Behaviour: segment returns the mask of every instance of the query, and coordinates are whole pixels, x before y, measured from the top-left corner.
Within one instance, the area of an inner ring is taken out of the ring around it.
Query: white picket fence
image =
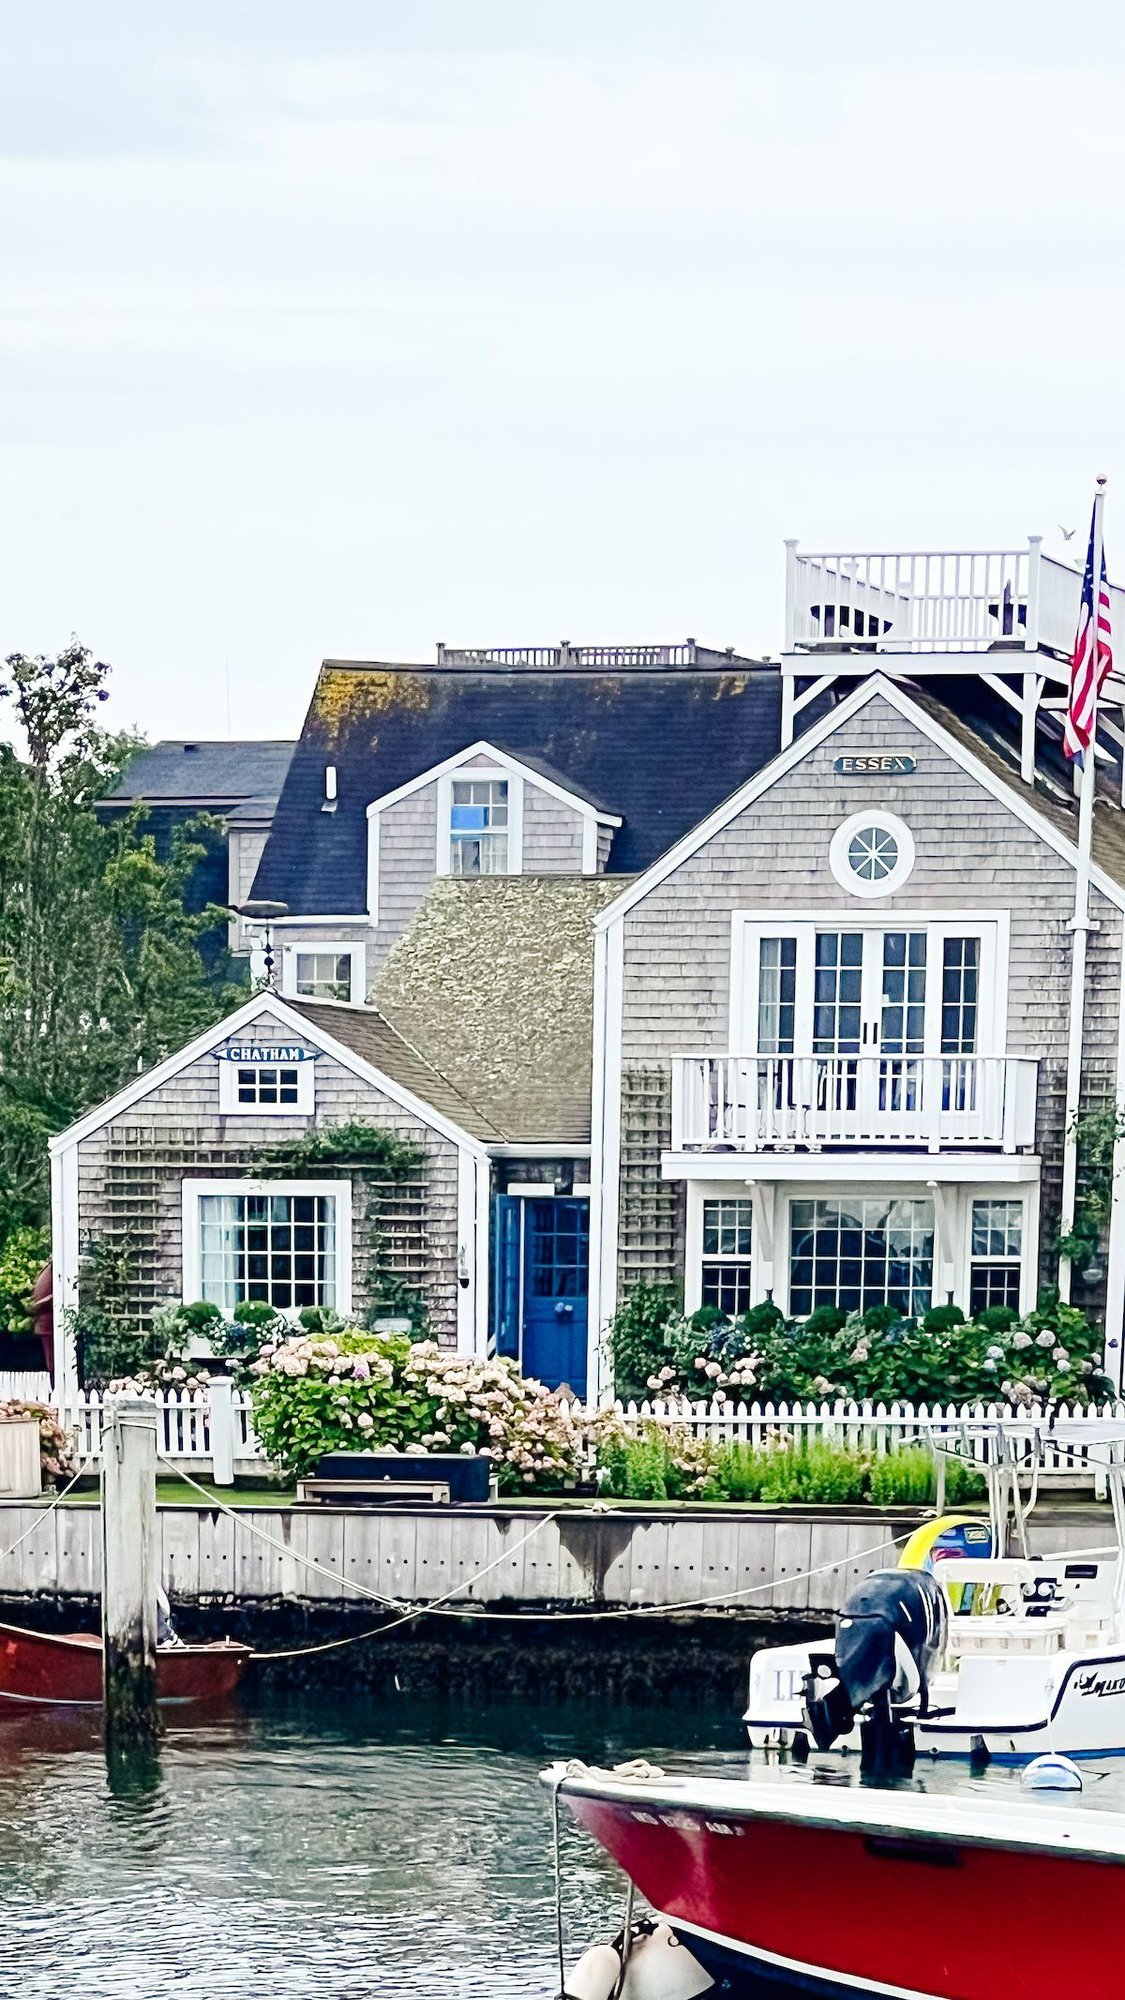
[[[154,1397],[157,1409],[157,1449],[160,1456],[194,1472],[209,1471],[217,1484],[232,1484],[236,1464],[248,1470],[247,1461],[264,1461],[264,1453],[253,1429],[250,1396],[225,1378],[216,1379],[205,1389],[164,1391]],[[61,1421],[74,1438],[77,1458],[93,1465],[100,1458],[110,1396],[96,1391],[85,1391],[61,1412]]]
[[[573,1403],[568,1407],[583,1424],[609,1411],[631,1429],[650,1421],[714,1441],[763,1448],[788,1440],[795,1444],[829,1441],[880,1456],[911,1445],[930,1447],[937,1438],[983,1462],[990,1446],[980,1432],[958,1439],[959,1426],[984,1420],[1012,1432],[1017,1460],[1030,1458],[1034,1448],[1027,1420],[1041,1424],[1042,1473],[1061,1480],[1086,1477],[1101,1485],[1097,1467],[1084,1444],[1050,1442],[1052,1425],[1063,1420],[1081,1425],[1102,1418],[1125,1419],[1125,1400],[1084,1408],[1020,1409],[998,1404],[961,1405],[835,1402],[745,1403],[655,1399],[641,1402]],[[223,1484],[232,1482],[236,1468],[251,1472],[266,1459],[253,1428],[250,1395],[220,1377],[203,1389],[165,1391],[155,1397],[158,1414],[158,1450],[162,1457]],[[77,1455],[92,1464],[100,1457],[108,1396],[89,1390],[63,1411],[61,1419],[74,1436]]]

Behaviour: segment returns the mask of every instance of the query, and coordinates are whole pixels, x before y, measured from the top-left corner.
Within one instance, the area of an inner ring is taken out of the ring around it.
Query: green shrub
[[[947,1304],[933,1307],[923,1316],[922,1325],[924,1333],[943,1333],[965,1324],[965,1315],[957,1305]]]
[[[33,1331],[31,1295],[35,1283],[51,1254],[49,1230],[31,1226],[20,1226],[11,1231],[0,1250],[0,1336],[25,1337]]]
[[[868,1474],[868,1497],[873,1504],[885,1507],[900,1505],[924,1505],[933,1501],[936,1492],[934,1459],[931,1452],[923,1446],[903,1447],[873,1460]]]
[[[651,1385],[663,1369],[673,1367],[666,1333],[676,1309],[676,1296],[669,1287],[638,1285],[618,1308],[608,1330],[607,1341],[617,1396],[625,1400],[644,1398],[652,1392]]]

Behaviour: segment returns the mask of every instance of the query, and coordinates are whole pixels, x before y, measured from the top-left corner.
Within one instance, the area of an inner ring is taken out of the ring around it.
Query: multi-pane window
[[[946,937],[943,949],[941,1016],[941,1054],[972,1054],[977,1050],[980,974],[980,936]]]
[[[295,988],[297,996],[318,1000],[350,1001],[352,997],[352,967],[351,952],[325,951],[298,951],[295,955]]]
[[[763,1055],[789,1055],[795,1051],[795,1034],[797,941],[794,936],[761,937],[759,945],[758,1032],[758,1052]]]
[[[921,1054],[925,1046],[925,1015],[927,940],[926,932],[890,931],[882,935],[882,998],[879,1047],[884,1055]]]
[[[255,1063],[237,1066],[235,1095],[238,1105],[248,1108],[262,1106],[273,1108],[286,1105],[298,1106],[300,1094],[300,1080],[299,1067],[295,1065]]]
[[[716,1307],[731,1316],[747,1311],[751,1303],[752,1200],[744,1198],[722,1198],[703,1201],[701,1305]]]
[[[453,876],[475,876],[505,874],[508,870],[508,839],[509,807],[507,779],[453,779],[451,784],[450,865]]]
[[[335,1194],[250,1193],[234,1192],[199,1196],[199,1217],[201,1298],[227,1311],[246,1300],[264,1301],[280,1309],[335,1304],[337,1292]]]
[[[969,1310],[973,1315],[991,1306],[1004,1306],[1019,1311],[1023,1238],[1023,1204],[1020,1200],[982,1199],[972,1203],[970,1289]]]
[[[898,1199],[874,1196],[793,1201],[790,1211],[790,1311],[801,1317],[821,1305],[839,1306],[847,1311],[862,1311],[873,1305],[887,1303],[910,1315],[927,1310],[931,1304],[933,1265],[934,1209],[930,1199]]]
[[[813,1053],[838,1054],[857,1054],[861,1048],[863,955],[864,938],[861,932],[821,932],[816,935],[813,1007]]]

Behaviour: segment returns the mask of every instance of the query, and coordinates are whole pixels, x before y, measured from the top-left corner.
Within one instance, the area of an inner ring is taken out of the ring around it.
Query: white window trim
[[[829,850],[829,863],[835,880],[848,894],[864,899],[881,899],[903,888],[915,865],[915,846],[913,836],[907,824],[895,815],[881,809],[871,808],[852,815],[838,826],[831,839]],[[896,842],[898,858],[894,867],[886,877],[877,881],[866,881],[857,876],[849,865],[849,846],[854,837],[867,827],[889,834]]]
[[[361,943],[351,943],[318,937],[284,943],[282,947],[282,993],[284,997],[308,1001],[312,1004],[344,1004],[363,1007],[366,997],[366,946]],[[299,994],[297,987],[297,955],[309,953],[331,954],[349,959],[349,994],[346,1002],[318,1000],[315,996]]]
[[[208,1179],[185,1178],[182,1183],[182,1251],[181,1284],[183,1302],[198,1302],[202,1297],[200,1197],[235,1193],[249,1195],[267,1194],[292,1196],[331,1195],[336,1199],[335,1235],[336,1241],[336,1299],[332,1309],[343,1316],[352,1310],[352,1184],[350,1180],[268,1180],[231,1177]]]
[[[221,1117],[254,1118],[308,1118],[315,1113],[315,1060],[308,1058],[292,1066],[297,1069],[298,1097],[296,1105],[240,1104],[237,1097],[237,1076],[240,1068],[273,1066],[286,1067],[284,1063],[238,1063],[222,1057],[217,1063],[219,1074],[219,1113]]]
[[[974,1260],[972,1254],[972,1212],[974,1203],[986,1201],[1019,1202],[1022,1212],[1019,1310],[1022,1317],[1036,1307],[1039,1287],[1038,1281],[1040,1188],[1035,1186],[975,1185],[961,1190],[963,1211],[959,1233],[961,1240],[959,1246],[963,1297],[954,1288],[954,1301],[968,1314],[973,1261],[985,1263],[990,1259]]]
[[[688,1182],[685,1230],[684,1308],[689,1315],[701,1308],[703,1280],[703,1219],[705,1202],[716,1200],[749,1200],[752,1204],[750,1274],[751,1302],[756,1305],[765,1294],[759,1290],[759,1272],[762,1259],[761,1226],[763,1221],[761,1191],[756,1185],[728,1181]]]
[[[685,1232],[684,1303],[686,1314],[698,1310],[702,1301],[703,1265],[702,1237],[704,1201],[716,1199],[749,1199],[753,1202],[750,1271],[752,1302],[760,1304],[772,1287],[775,1304],[789,1316],[791,1209],[793,1200],[845,1200],[858,1194],[933,1200],[935,1226],[933,1304],[945,1305],[947,1291],[967,1315],[971,1277],[971,1230],[973,1201],[985,1200],[1020,1201],[1022,1208],[1020,1315],[1034,1310],[1038,1292],[1040,1183],[901,1184],[893,1179],[893,1163],[888,1160],[887,1181],[857,1184],[844,1178],[776,1187],[772,1185],[725,1180],[687,1182]]]
[[[521,875],[523,871],[523,804],[524,780],[520,775],[499,764],[465,764],[437,778],[437,817],[436,874],[441,877],[451,877],[452,831],[451,822],[453,782],[496,781],[504,782],[508,789],[507,860],[506,876]]]
[[[1006,1055],[1008,1008],[1010,912],[1005,911],[881,910],[825,908],[815,911],[732,913],[728,1047],[732,1053],[757,1053],[758,986],[759,952],[750,948],[762,938],[795,935],[812,940],[817,930],[850,930],[870,928],[878,930],[925,929],[933,940],[949,935],[980,935],[982,943],[978,1008],[980,1056]],[[798,1031],[798,1053],[809,1053],[801,1048]]]

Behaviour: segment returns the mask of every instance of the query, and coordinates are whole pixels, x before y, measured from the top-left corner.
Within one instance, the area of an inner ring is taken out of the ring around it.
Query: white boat
[[[942,1449],[970,1450],[986,1439],[990,1518],[982,1556],[946,1555],[935,1546],[927,1563],[945,1604],[934,1670],[920,1666],[900,1633],[883,1632],[887,1664],[885,1698],[888,1713],[911,1730],[917,1751],[937,1756],[986,1757],[1022,1761],[1052,1750],[1076,1757],[1125,1753],[1125,1421],[1108,1420],[1057,1424],[1029,1419],[1025,1425],[972,1423],[942,1440]],[[836,1640],[762,1650],[753,1657],[745,1722],[755,1749],[822,1754],[832,1733],[834,1750],[862,1749],[866,1702],[850,1699],[836,1654],[845,1630],[872,1616],[870,1601],[845,1607]],[[1072,1449],[1103,1468],[1113,1511],[1116,1545],[1108,1554],[1074,1552],[1036,1558],[1027,1554],[1027,1524],[1043,1459],[1064,1457]],[[1032,1497],[1026,1508],[1020,1501],[1018,1452],[1032,1473]],[[1005,1555],[1012,1507],[1020,1556]],[[835,1728],[818,1721],[826,1706],[834,1707]]]

